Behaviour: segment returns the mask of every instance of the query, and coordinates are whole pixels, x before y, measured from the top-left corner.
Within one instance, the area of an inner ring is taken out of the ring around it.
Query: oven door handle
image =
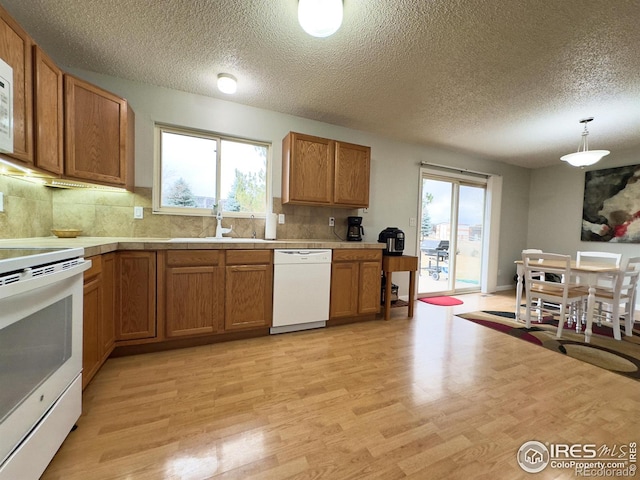
[[[5,285],[0,286],[0,299],[6,298],[31,291],[40,288],[50,285],[56,282],[65,280],[74,276],[80,275],[91,267],[91,260],[83,260],[83,261],[69,268],[48,274],[29,278]]]

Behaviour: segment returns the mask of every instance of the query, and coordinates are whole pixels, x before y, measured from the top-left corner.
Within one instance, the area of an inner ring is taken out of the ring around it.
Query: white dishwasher
[[[324,327],[329,317],[331,266],[331,250],[325,249],[275,249],[274,257],[273,323],[269,333],[274,334],[315,328]]]

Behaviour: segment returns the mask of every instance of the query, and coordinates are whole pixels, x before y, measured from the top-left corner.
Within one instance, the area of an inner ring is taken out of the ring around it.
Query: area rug
[[[447,296],[438,296],[432,297],[419,298],[419,300],[425,303],[441,306],[452,306],[459,305],[463,304],[463,301],[453,297]]]
[[[584,343],[584,333],[576,333],[575,326],[570,328],[565,324],[562,339],[555,338],[558,322],[557,318],[551,315],[545,316],[540,324],[536,319],[532,319],[532,325],[530,329],[526,328],[523,322],[516,322],[514,313],[501,311],[479,311],[456,315],[459,317],[527,341],[636,380],[640,380],[640,331],[639,326],[636,322],[632,336],[626,336],[624,332],[624,326],[621,326],[622,334],[622,340],[618,341],[613,338],[612,329],[605,325],[599,326],[594,324],[590,343]]]

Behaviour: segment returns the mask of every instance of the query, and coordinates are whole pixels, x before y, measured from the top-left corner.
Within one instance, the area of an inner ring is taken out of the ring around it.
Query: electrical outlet
[[[367,214],[369,213],[369,209],[367,208],[362,208],[361,211],[362,214]]]
[[[0,212],[4,212],[4,196],[3,192],[0,192]]]
[[[134,219],[143,219],[143,207],[141,206],[134,206]]]
[[[278,224],[285,224],[285,214],[278,214]]]
[[[329,226],[331,227],[335,226],[335,218],[333,217],[329,217]]]
[[[410,220],[410,227],[415,227],[416,225],[416,219],[415,217],[411,217]]]

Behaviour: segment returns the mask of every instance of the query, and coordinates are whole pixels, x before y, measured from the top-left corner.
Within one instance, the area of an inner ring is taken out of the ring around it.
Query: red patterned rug
[[[594,324],[590,343],[584,343],[584,333],[576,333],[575,328],[570,327],[565,324],[562,338],[556,338],[558,320],[550,315],[543,318],[542,323],[532,319],[532,325],[530,329],[526,328],[523,322],[516,322],[512,312],[494,311],[479,311],[456,315],[459,317],[541,346],[562,354],[575,358],[636,380],[640,380],[640,324],[636,323],[632,336],[626,336],[624,332],[624,326],[621,326],[622,334],[622,340],[618,341],[613,338],[612,329],[606,325],[599,326]]]
[[[430,297],[420,298],[418,300],[422,301],[422,302],[434,305],[443,306],[452,306],[459,305],[463,304],[463,301],[453,297],[447,296],[438,296],[434,297]]]

